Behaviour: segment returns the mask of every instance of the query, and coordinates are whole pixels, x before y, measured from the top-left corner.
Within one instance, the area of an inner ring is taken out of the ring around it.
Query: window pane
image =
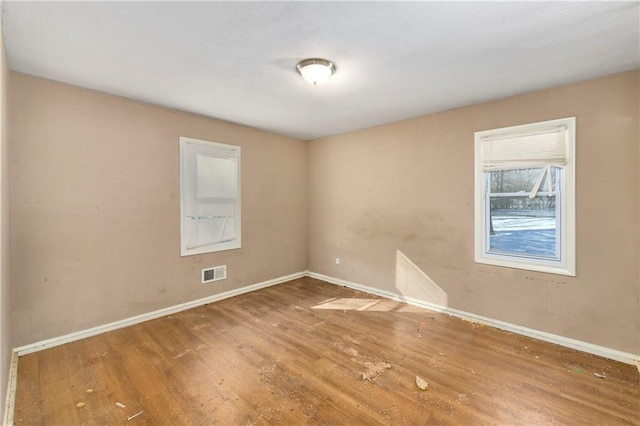
[[[557,259],[557,251],[556,232],[557,228],[556,207],[556,197],[540,196],[531,199],[526,196],[500,197],[491,196],[490,201],[490,245],[489,252],[499,254],[518,254],[527,256]]]
[[[560,170],[558,167],[552,166],[551,169],[551,175],[550,177],[548,173],[545,173],[545,175],[543,179],[539,188],[540,193],[541,192],[545,192],[547,191],[548,179],[551,178],[552,187],[551,185],[551,187],[554,192],[559,192],[557,185],[557,178],[559,173],[557,172]]]
[[[523,192],[530,193],[544,169],[543,166],[539,168],[515,169],[494,171],[490,172],[490,193],[514,193]],[[556,188],[556,174],[557,167],[551,166],[553,188]],[[547,191],[547,184],[548,174],[546,174],[539,191]]]
[[[192,248],[234,240],[236,237],[236,221],[235,212],[236,208],[235,204],[201,204],[196,206],[197,215],[187,216],[185,231],[188,237],[187,248]]]

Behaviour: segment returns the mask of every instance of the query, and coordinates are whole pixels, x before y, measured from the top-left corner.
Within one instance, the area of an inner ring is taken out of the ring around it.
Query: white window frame
[[[476,132],[474,133],[475,153],[474,239],[475,262],[491,265],[571,276],[576,276],[575,261],[575,156],[576,122],[575,117],[560,119]],[[537,258],[514,254],[498,254],[489,252],[489,225],[487,204],[485,200],[487,189],[486,176],[489,172],[483,171],[484,157],[483,142],[490,138],[510,138],[532,133],[545,131],[559,126],[563,127],[566,132],[566,163],[563,167],[563,177],[559,183],[561,196],[555,201],[560,215],[556,219],[560,231],[556,241],[559,254],[559,260]]]
[[[186,137],[180,137],[180,208],[181,230],[181,256],[200,254],[241,248],[241,148],[237,146],[205,141]],[[196,195],[197,177],[194,164],[196,155],[202,155],[213,158],[233,158],[236,162],[236,192],[234,208],[234,215],[226,218],[234,217],[235,233],[232,238],[202,244],[196,244],[190,241],[187,229],[188,221],[212,219],[208,216],[198,216],[193,213],[196,205],[203,202],[198,200]]]

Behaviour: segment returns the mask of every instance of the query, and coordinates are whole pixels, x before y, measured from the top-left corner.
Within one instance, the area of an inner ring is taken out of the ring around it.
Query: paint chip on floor
[[[128,421],[129,421],[142,414],[145,411],[141,411],[133,415],[128,417]]]
[[[417,386],[420,390],[425,391],[428,389],[428,383],[422,378],[418,376],[417,375],[415,381]]]

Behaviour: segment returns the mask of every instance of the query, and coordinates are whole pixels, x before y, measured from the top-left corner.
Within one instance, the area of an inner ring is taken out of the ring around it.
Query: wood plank
[[[300,279],[26,356],[20,358],[16,402],[16,425],[66,424],[101,424],[197,425],[206,424],[526,424],[640,424],[640,378],[635,367],[434,312],[379,298],[310,278]],[[417,374],[429,382],[429,390],[420,392],[414,383]],[[79,400],[87,403],[83,409],[75,406]],[[127,404],[125,409],[114,406],[117,401]],[[126,419],[140,411],[144,412],[130,421]],[[331,299],[321,309],[313,308]],[[95,390],[90,394],[83,393],[88,387]],[[604,374],[606,378],[597,378],[593,373]]]
[[[18,365],[18,376],[20,379],[20,384],[16,388],[14,422],[23,424],[38,425],[42,425],[42,416],[40,394],[40,378],[38,362],[38,356],[36,353],[20,357]]]

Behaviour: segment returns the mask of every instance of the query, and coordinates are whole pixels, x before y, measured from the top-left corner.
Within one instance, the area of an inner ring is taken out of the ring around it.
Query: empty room
[[[1,6],[0,81],[0,396],[3,425],[269,425],[273,424],[392,425],[640,425],[640,2],[558,2],[102,1],[40,2],[3,0]]]

